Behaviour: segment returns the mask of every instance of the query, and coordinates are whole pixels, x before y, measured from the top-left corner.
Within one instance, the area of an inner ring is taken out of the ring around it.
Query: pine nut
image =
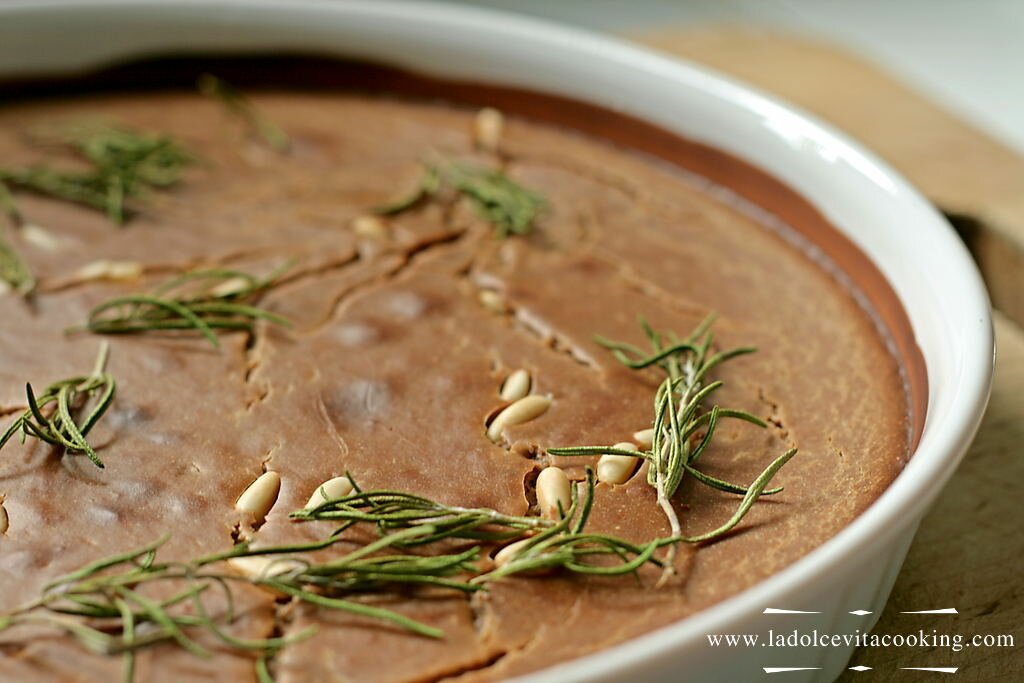
[[[251,483],[235,502],[236,511],[252,514],[258,522],[263,522],[276,501],[280,490],[281,480],[278,473],[271,471],[267,471]]]
[[[246,577],[254,579],[264,579],[285,574],[303,567],[302,563],[293,559],[283,559],[279,556],[246,556],[227,559],[227,564],[238,573]]]
[[[474,144],[481,149],[492,152],[496,152],[499,146],[504,126],[504,115],[496,109],[487,106],[478,112],[474,121]]]
[[[381,218],[371,215],[361,215],[352,220],[351,227],[354,233],[362,237],[383,238],[387,236],[388,232],[386,224]]]
[[[136,280],[143,274],[143,266],[140,262],[99,260],[88,263],[77,270],[73,279],[80,281],[107,280],[114,281],[127,281]]]
[[[510,401],[516,401],[528,395],[532,385],[532,379],[529,373],[523,369],[517,369],[508,375],[501,387],[500,392],[500,396],[503,400]]]
[[[229,297],[241,293],[252,286],[252,282],[246,278],[238,277],[234,277],[224,281],[212,288],[209,293],[215,297]]]
[[[597,477],[600,482],[616,485],[625,483],[630,479],[637,468],[639,462],[638,458],[623,455],[605,454],[600,457],[597,466]],[[623,450],[638,451],[637,445],[629,442],[616,443],[613,448]]]
[[[522,398],[509,405],[495,416],[488,427],[487,434],[491,441],[498,442],[501,438],[503,432],[506,427],[528,422],[544,414],[549,408],[551,404],[551,399],[547,397],[530,395]]]
[[[314,492],[307,503],[304,509],[310,509],[315,508],[327,501],[345,497],[352,493],[353,489],[351,481],[345,476],[333,478],[322,483]]]
[[[654,428],[650,428],[634,432],[633,437],[636,444],[643,450],[648,450],[652,448],[654,435]]]
[[[495,555],[493,559],[496,567],[501,567],[517,557],[520,553],[532,539],[526,538],[512,543],[501,548]]]
[[[491,290],[481,290],[478,295],[479,301],[484,308],[496,314],[503,314],[507,313],[507,307],[503,298],[498,292]]]
[[[251,556],[230,558],[225,562],[233,571],[256,582],[263,580],[271,579],[296,570],[304,569],[304,564],[295,559],[283,558],[275,556]],[[288,595],[268,585],[257,583],[258,587],[276,596],[285,596]]]
[[[61,248],[63,240],[40,226],[33,224],[26,224],[21,227],[20,232],[23,239],[28,243],[47,251],[55,251]]]
[[[571,483],[564,471],[557,467],[548,467],[541,471],[536,482],[537,501],[542,515],[550,519],[560,519],[569,509],[571,505]]]
[[[0,535],[5,535],[9,528],[9,517],[5,507],[3,506],[4,497],[0,495]]]

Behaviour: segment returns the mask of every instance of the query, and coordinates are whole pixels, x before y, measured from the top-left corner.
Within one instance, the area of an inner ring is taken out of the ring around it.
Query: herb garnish
[[[70,148],[91,165],[91,169],[83,171],[64,171],[47,166],[7,169],[0,168],[0,179],[15,187],[71,202],[82,204],[104,212],[114,223],[123,224],[128,216],[130,200],[143,198],[151,190],[170,186],[179,181],[184,168],[193,161],[193,156],[177,142],[168,136],[105,125],[77,125],[57,128],[39,135],[45,141],[52,141]]]
[[[287,150],[290,144],[289,137],[279,126],[262,115],[255,107],[250,100],[228,83],[221,79],[210,74],[201,74],[197,80],[197,87],[200,93],[218,99],[228,111],[242,119],[249,128],[271,148],[279,152],[283,152]]]
[[[167,535],[142,548],[96,561],[45,586],[40,597],[0,617],[0,630],[28,623],[42,623],[62,630],[89,651],[105,655],[124,654],[124,681],[133,680],[135,651],[159,643],[173,643],[197,656],[208,657],[211,653],[194,639],[194,630],[205,631],[234,651],[256,651],[265,668],[267,658],[283,647],[313,634],[310,628],[290,638],[239,639],[224,628],[235,619],[232,583],[259,586],[313,605],[383,620],[416,634],[433,638],[442,637],[442,631],[392,611],[337,596],[411,583],[428,583],[468,591],[478,588],[446,578],[465,570],[476,555],[471,551],[428,557],[378,554],[403,541],[431,532],[427,527],[395,533],[333,559],[320,562],[290,559],[269,563],[261,574],[247,576],[230,569],[231,559],[274,556],[318,550],[337,542],[336,537],[312,544],[254,549],[243,543],[226,552],[207,556],[190,562],[158,561],[158,551],[168,539]],[[226,605],[224,614],[212,615],[203,598],[210,589],[221,591]],[[170,598],[158,600],[146,595],[145,587],[160,583],[178,589]]]
[[[596,342],[610,350],[617,359],[629,368],[640,370],[654,366],[659,367],[668,377],[659,385],[654,399],[653,444],[648,451],[631,451],[602,446],[589,446],[546,449],[549,454],[564,456],[588,456],[610,454],[642,458],[648,461],[648,483],[657,490],[657,502],[671,525],[672,536],[686,542],[707,541],[726,534],[738,524],[760,496],[778,493],[782,488],[764,490],[772,477],[798,450],[792,449],[776,459],[747,487],[717,479],[697,469],[696,463],[708,446],[721,419],[734,418],[766,428],[764,421],[745,411],[714,406],[709,410],[703,405],[723,383],[716,381],[705,384],[710,371],[727,360],[754,352],[753,348],[744,347],[711,354],[713,316],[709,316],[683,340],[671,333],[659,333],[641,318],[641,325],[651,345],[651,352],[646,352],[630,344],[597,337]],[[724,491],[744,496],[734,516],[716,529],[691,537],[682,537],[680,521],[670,500],[687,473],[701,484]],[[668,566],[675,555],[673,546],[670,550]],[[698,432],[703,428],[705,433],[698,438]]]
[[[292,264],[286,263],[264,279],[238,270],[212,269],[190,271],[166,281],[149,293],[116,297],[101,304],[91,311],[87,321],[80,329],[100,334],[130,334],[151,331],[196,330],[215,347],[220,347],[214,329],[251,331],[255,320],[262,319],[283,326],[290,326],[289,320],[254,305],[254,300],[277,283],[282,275]]]
[[[595,483],[592,469],[587,468],[582,500],[575,485],[572,490],[572,503],[558,522],[539,517],[507,515],[487,508],[467,508],[444,505],[416,495],[390,490],[362,491],[350,477],[355,492],[343,498],[326,501],[318,506],[293,512],[290,517],[297,520],[331,520],[343,523],[335,533],[339,534],[358,523],[374,523],[383,537],[400,530],[430,528],[433,533],[419,537],[404,545],[419,545],[457,539],[493,543],[526,538],[530,539],[509,562],[489,572],[478,575],[470,581],[474,584],[489,582],[515,573],[560,568],[576,573],[614,575],[632,573],[647,562],[659,564],[652,556],[655,548],[675,543],[675,539],[657,539],[641,546],[612,536],[583,532],[593,504]],[[586,561],[600,556],[619,562],[596,564]]]
[[[84,453],[99,469],[105,466],[87,441],[86,436],[112,403],[116,389],[116,382],[106,368],[109,351],[108,345],[103,342],[93,372],[88,376],[66,379],[52,384],[38,397],[34,394],[31,384],[26,384],[28,409],[12,423],[0,438],[0,449],[20,430],[23,443],[28,435],[62,448],[69,453]],[[74,413],[83,410],[90,402],[92,407],[83,421],[75,422]]]
[[[504,239],[512,235],[525,235],[530,232],[537,216],[546,204],[542,196],[510,180],[501,170],[454,162],[432,163],[424,162],[424,172],[416,189],[406,197],[375,209],[378,214],[391,215],[401,213],[439,194],[446,186],[471,202],[479,216],[491,224],[498,239]]]
[[[298,521],[326,520],[342,522],[335,535],[358,523],[373,523],[382,535],[394,530],[428,525],[438,530],[436,536],[417,538],[417,545],[451,538],[468,539],[495,542],[517,538],[526,533],[549,528],[554,522],[540,517],[525,517],[503,514],[489,508],[466,508],[441,504],[424,497],[395,490],[362,490],[350,475],[346,475],[353,486],[353,493],[345,497],[327,500],[316,506],[292,512],[289,517]]]
[[[92,652],[124,655],[124,680],[132,680],[135,651],[159,643],[171,643],[202,657],[210,653],[193,638],[196,630],[206,631],[232,650],[257,652],[256,670],[263,679],[270,681],[267,660],[285,646],[312,634],[312,628],[291,637],[242,640],[227,631],[234,618],[232,584],[256,585],[307,604],[383,620],[418,635],[439,639],[444,632],[398,613],[350,599],[353,595],[403,586],[426,586],[469,593],[485,589],[485,584],[513,574],[560,567],[576,573],[611,575],[633,573],[645,563],[661,564],[651,556],[658,547],[675,542],[671,539],[658,539],[641,547],[615,537],[583,532],[593,500],[594,476],[588,469],[585,495],[581,500],[574,491],[572,505],[560,521],[504,515],[492,510],[445,506],[425,498],[394,491],[361,491],[353,480],[353,494],[291,515],[298,520],[326,519],[343,521],[341,527],[323,540],[305,544],[254,548],[245,542],[228,551],[185,562],[157,561],[157,555],[167,536],[141,549],[95,561],[45,587],[40,597],[0,617],[0,630],[27,623],[43,623],[62,630]],[[483,553],[479,545],[432,555],[416,555],[409,550],[449,539],[498,540],[529,537],[528,543],[508,562],[487,572],[477,564]],[[376,524],[381,537],[336,558],[316,560],[310,554],[344,541],[343,532],[359,523]],[[226,613],[213,616],[202,598],[212,589],[222,592]],[[177,591],[170,597],[159,601],[147,595],[144,588],[157,583],[170,584]],[[267,561],[258,573],[236,571],[231,562],[256,557]],[[613,563],[588,561],[599,556]]]

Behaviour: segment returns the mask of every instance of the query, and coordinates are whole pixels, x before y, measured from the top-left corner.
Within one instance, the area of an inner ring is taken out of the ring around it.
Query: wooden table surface
[[[991,402],[978,436],[959,469],[921,525],[875,633],[908,635],[922,628],[950,634],[1013,634],[1016,648],[966,648],[961,650],[897,648],[857,650],[849,664],[874,667],[872,672],[847,672],[840,681],[893,680],[893,672],[902,667],[959,667],[956,681],[1024,681],[1024,467],[1024,216],[1024,159],[870,64],[827,44],[742,26],[670,30],[633,37],[659,49],[703,63],[787,99],[846,130],[889,161],[953,218],[980,265],[996,307],[997,365]],[[955,607],[959,613],[923,621],[902,611]],[[899,681],[933,681],[945,675],[932,672],[900,672]]]

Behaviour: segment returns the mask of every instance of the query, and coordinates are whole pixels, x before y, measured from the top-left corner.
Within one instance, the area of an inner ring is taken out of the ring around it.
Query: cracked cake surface
[[[65,331],[105,299],[142,290],[189,268],[223,266],[265,275],[286,261],[292,266],[259,305],[292,321],[289,328],[258,321],[252,334],[220,333],[220,349],[191,334],[111,336],[109,370],[119,379],[116,400],[90,437],[106,468],[31,439],[0,451],[0,490],[10,526],[0,540],[0,612],[13,609],[59,576],[103,556],[138,548],[167,532],[166,557],[183,560],[228,549],[240,532],[262,544],[314,541],[332,530],[331,522],[294,523],[287,513],[302,508],[320,483],[348,472],[364,487],[400,489],[448,504],[526,515],[537,509],[533,483],[544,466],[557,465],[577,482],[597,459],[547,455],[546,447],[622,442],[649,425],[655,379],[627,369],[593,340],[595,334],[642,344],[638,314],[658,328],[687,332],[714,311],[717,344],[760,349],[717,369],[722,403],[749,411],[768,422],[766,430],[740,422],[725,423],[701,462],[712,476],[749,483],[778,454],[794,446],[801,452],[772,479],[784,492],[757,502],[733,534],[701,546],[680,545],[673,577],[656,588],[660,570],[646,566],[638,577],[513,576],[470,596],[442,591],[382,591],[361,598],[444,630],[435,641],[366,618],[295,603],[255,588],[238,591],[239,632],[258,637],[316,632],[278,651],[268,665],[279,683],[314,681],[490,681],[527,673],[614,645],[695,613],[767,578],[823,543],[869,506],[899,473],[910,453],[910,421],[901,369],[870,313],[785,230],[769,229],[740,205],[671,166],[592,137],[506,113],[500,159],[472,144],[475,109],[422,100],[346,92],[258,91],[251,101],[291,136],[286,155],[264,148],[214,101],[192,92],[172,90],[19,101],[0,106],[0,158],[5,166],[40,163],[48,152],[27,141],[23,131],[38,123],[94,116],[171,135],[202,156],[173,188],[155,195],[121,229],[90,209],[19,191],[19,210],[55,240],[21,248],[40,284],[30,303],[10,294],[0,297],[0,412],[4,425],[26,407],[24,385],[78,374],[93,363],[101,337]],[[429,201],[382,219],[376,235],[352,229],[356,219],[416,186],[428,150],[484,164],[500,164],[507,177],[542,194],[546,203],[531,234],[503,239],[464,200]],[[42,629],[0,632],[0,681],[109,681],[120,675],[120,659],[83,651],[70,637]],[[643,466],[625,485],[597,485],[590,527],[640,543],[669,533]],[[166,643],[139,651],[135,674],[139,681],[257,680],[252,654],[219,647],[205,660]],[[497,393],[503,379],[519,367],[530,373],[533,394],[551,398],[546,412],[489,440],[484,420],[504,404]],[[737,497],[685,482],[673,500],[685,534],[700,534],[732,516]],[[236,498],[264,470],[280,474],[277,503],[259,526],[235,509]],[[141,263],[138,279],[77,281],[68,275],[100,259]]]

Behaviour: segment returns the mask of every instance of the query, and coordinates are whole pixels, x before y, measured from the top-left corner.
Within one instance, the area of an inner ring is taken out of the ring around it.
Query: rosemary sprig
[[[661,564],[651,556],[656,548],[675,543],[676,539],[657,539],[643,545],[637,545],[616,537],[585,532],[594,497],[595,482],[592,470],[587,467],[582,498],[574,485],[571,506],[558,521],[532,516],[505,515],[489,508],[468,508],[444,505],[423,497],[392,490],[362,491],[350,476],[354,490],[350,495],[291,513],[291,518],[299,521],[326,520],[342,522],[335,536],[360,523],[375,524],[382,538],[408,530],[429,528],[431,532],[403,542],[402,547],[430,544],[455,539],[489,543],[529,539],[511,561],[492,571],[479,574],[469,582],[475,586],[514,574],[545,569],[563,569],[576,573],[614,575],[632,573],[647,562]],[[596,563],[589,561],[598,558],[614,560]]]
[[[654,400],[653,443],[648,451],[630,451],[601,446],[548,448],[548,454],[567,456],[588,456],[612,454],[643,458],[648,461],[648,482],[657,491],[657,501],[669,522],[673,537],[685,542],[707,541],[726,534],[738,524],[760,496],[778,493],[782,488],[765,490],[767,485],[778,470],[796,454],[796,449],[791,449],[772,462],[752,484],[745,486],[724,481],[703,472],[695,465],[709,445],[720,421],[727,418],[742,420],[764,428],[767,424],[747,411],[705,405],[715,391],[723,385],[721,381],[707,382],[708,374],[724,361],[756,351],[748,346],[712,354],[713,335],[710,329],[714,317],[710,316],[683,340],[672,334],[659,333],[642,319],[641,325],[651,345],[651,350],[646,352],[635,346],[598,337],[596,341],[609,350],[623,365],[638,370],[657,366],[667,375],[657,389]],[[744,496],[736,513],[720,527],[696,536],[685,537],[671,500],[686,474],[705,486]],[[669,552],[669,567],[674,556],[674,545]]]
[[[108,345],[104,342],[101,346],[93,372],[87,376],[70,378],[51,384],[37,398],[30,384],[26,384],[28,409],[13,422],[0,438],[0,449],[17,433],[21,432],[22,443],[29,435],[61,448],[70,453],[84,453],[98,468],[103,468],[104,464],[85,438],[112,403],[116,389],[116,382],[106,368],[109,351]],[[84,410],[88,403],[92,407],[81,422],[75,420],[74,413]]]
[[[254,305],[259,296],[276,284],[291,265],[287,263],[263,279],[241,271],[226,269],[207,269],[190,271],[164,282],[149,293],[116,297],[97,306],[91,311],[85,324],[72,330],[82,329],[99,334],[129,334],[153,331],[193,330],[198,332],[215,347],[220,347],[215,330],[239,330],[251,332],[255,320],[262,319],[286,327],[290,325],[289,320]]]
[[[133,551],[97,560],[45,586],[40,597],[0,617],[0,631],[33,622],[62,630],[91,652],[124,656],[124,681],[132,680],[135,652],[158,643],[171,643],[201,657],[210,653],[195,637],[204,631],[233,651],[254,651],[259,680],[270,680],[267,661],[285,646],[312,634],[311,629],[290,637],[244,640],[233,635],[235,585],[260,586],[297,601],[385,621],[422,637],[441,638],[442,631],[398,613],[351,599],[354,595],[404,586],[425,586],[468,593],[486,589],[486,584],[512,575],[559,568],[581,574],[618,575],[632,573],[646,563],[661,565],[653,556],[656,549],[677,540],[660,538],[640,546],[612,536],[584,532],[596,488],[593,474],[588,467],[584,497],[574,489],[570,509],[557,521],[525,516],[506,515],[490,509],[447,506],[422,497],[395,491],[362,491],[356,485],[351,495],[291,514],[295,520],[341,520],[341,528],[324,539],[310,543],[255,548],[244,542],[229,550],[184,562],[159,561],[158,554],[168,536]],[[334,558],[318,559],[314,554],[344,540],[343,532],[357,524],[375,524],[380,537]],[[483,553],[478,541],[500,542],[514,538],[529,540],[508,562],[490,570],[477,564]],[[231,563],[246,558],[263,558],[262,571],[239,573]],[[222,614],[212,614],[204,597],[219,590],[225,606]],[[449,539],[470,539],[473,544],[459,551],[438,545]],[[170,585],[171,596],[157,601],[147,586]],[[410,551],[430,545],[438,553],[416,554]]]
[[[39,135],[45,141],[52,141],[69,148],[90,164],[91,168],[84,171],[65,171],[46,166],[6,169],[0,168],[0,179],[14,187],[84,205],[102,211],[115,223],[123,224],[127,218],[130,200],[144,197],[151,190],[170,186],[179,181],[184,168],[195,160],[187,150],[170,137],[107,125],[80,125],[57,128]]]
[[[395,545],[432,532],[428,527],[399,531],[333,559],[317,562],[294,555],[321,549],[341,540],[335,537],[311,544],[254,549],[243,543],[230,551],[183,562],[160,561],[157,554],[169,537],[165,536],[142,548],[95,561],[45,586],[40,597],[0,617],[0,630],[31,623],[45,624],[65,632],[87,650],[106,655],[124,654],[125,680],[132,680],[135,651],[160,643],[173,643],[197,656],[208,657],[211,653],[195,639],[198,632],[206,632],[231,650],[258,652],[257,668],[266,668],[266,660],[284,646],[311,635],[313,628],[288,638],[240,639],[227,630],[234,620],[235,584],[259,586],[312,605],[382,620],[415,634],[432,638],[442,638],[442,631],[390,610],[349,599],[356,593],[404,585],[425,583],[472,592],[479,587],[447,578],[468,570],[476,557],[475,550],[431,556],[380,555]],[[261,574],[247,575],[231,570],[230,561],[237,558],[287,555],[281,562],[269,562]],[[224,613],[213,615],[204,598],[213,590],[223,594]],[[168,585],[175,591],[168,599],[156,600],[145,589],[159,584]]]
[[[421,496],[393,490],[378,490],[362,491],[351,475],[347,475],[353,486],[353,493],[343,498],[327,500],[314,507],[293,511],[289,516],[296,521],[328,520],[342,522],[335,534],[339,534],[359,523],[374,524],[382,536],[394,530],[429,526],[437,531],[434,535],[415,538],[407,545],[420,545],[453,538],[495,542],[518,538],[527,533],[548,528],[554,523],[544,518],[508,515],[486,508],[467,508],[442,504]]]
[[[239,118],[260,138],[272,149],[279,152],[287,151],[290,145],[290,140],[287,134],[277,124],[263,116],[255,107],[249,99],[224,80],[210,74],[201,74],[197,80],[197,87],[200,93],[214,98],[220,101],[228,111]]]
[[[431,163],[424,161],[424,172],[416,189],[407,196],[396,201],[376,208],[376,212],[383,215],[392,215],[401,213],[437,195],[446,187],[471,201],[478,215],[493,226],[498,240],[514,235],[526,235],[531,231],[536,218],[545,205],[544,199],[538,194],[514,182],[499,170],[462,163],[450,162]]]

